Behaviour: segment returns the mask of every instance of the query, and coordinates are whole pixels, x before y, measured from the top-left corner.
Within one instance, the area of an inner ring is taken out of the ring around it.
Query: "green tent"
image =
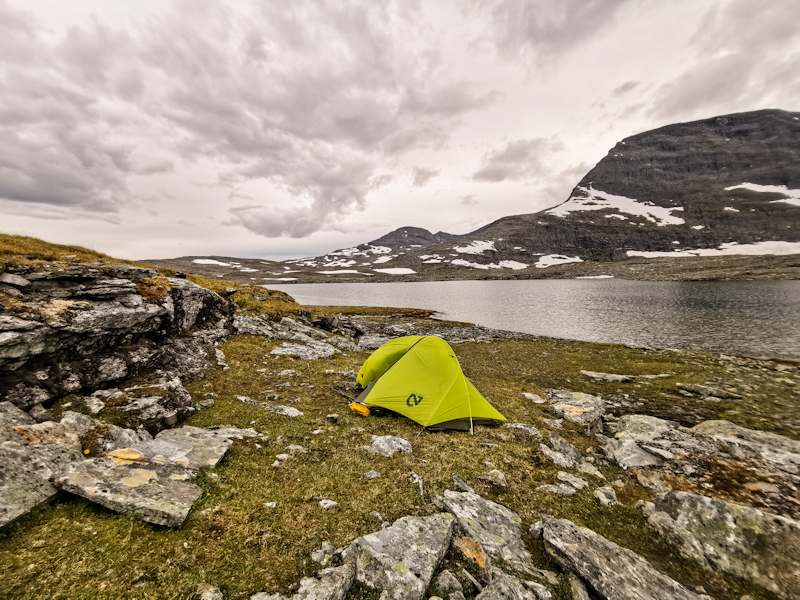
[[[484,424],[505,419],[478,391],[464,375],[453,350],[443,339],[432,336],[408,336],[389,341],[374,352],[364,364],[358,374],[358,382],[366,388],[359,396],[357,401],[395,411],[429,428],[470,430],[472,424]]]

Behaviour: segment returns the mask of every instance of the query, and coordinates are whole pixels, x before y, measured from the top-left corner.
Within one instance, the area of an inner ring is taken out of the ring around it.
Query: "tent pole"
[[[470,417],[470,429],[471,435],[474,435],[473,419],[471,415]]]

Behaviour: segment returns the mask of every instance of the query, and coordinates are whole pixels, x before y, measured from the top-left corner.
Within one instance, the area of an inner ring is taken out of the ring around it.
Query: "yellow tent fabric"
[[[391,410],[408,417],[426,427],[437,426],[459,429],[469,429],[470,418],[474,421],[506,420],[477,390],[464,375],[453,350],[443,339],[431,336],[410,336],[390,341],[374,352],[364,364],[358,374],[358,382],[369,387],[359,397],[359,401]]]

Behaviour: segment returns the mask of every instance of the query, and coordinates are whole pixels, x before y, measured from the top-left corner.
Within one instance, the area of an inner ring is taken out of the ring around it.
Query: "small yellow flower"
[[[86,449],[82,452],[86,455],[88,455],[90,452],[90,450],[88,449]]]

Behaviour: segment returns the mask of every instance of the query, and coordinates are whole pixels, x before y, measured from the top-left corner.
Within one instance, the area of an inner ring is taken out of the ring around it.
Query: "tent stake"
[[[474,435],[473,419],[471,415],[470,417],[470,429],[471,435]]]

